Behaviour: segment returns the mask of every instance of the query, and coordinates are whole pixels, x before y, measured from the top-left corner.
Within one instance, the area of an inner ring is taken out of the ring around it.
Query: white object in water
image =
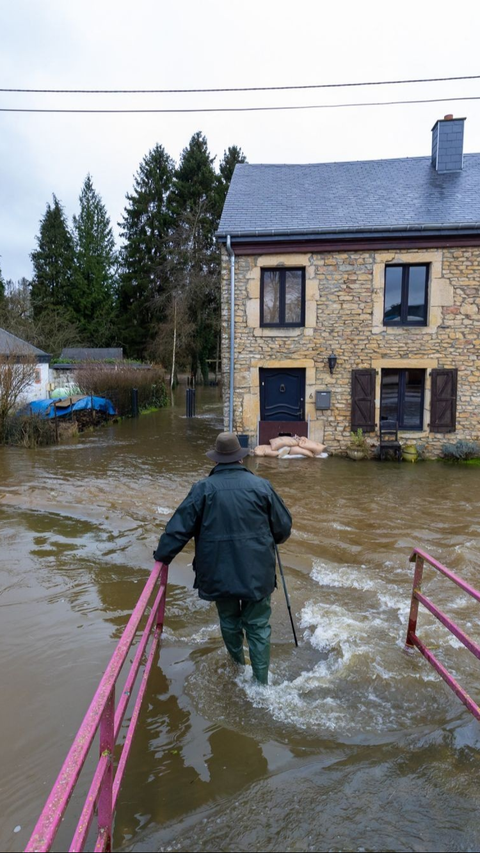
[[[313,457],[308,457],[303,454],[287,454],[289,455],[285,455],[281,458],[288,459],[302,459],[311,458]]]
[[[320,458],[327,458],[329,454],[324,452],[319,454],[314,457],[309,457],[302,454],[285,454],[281,455],[281,450],[278,458],[288,459],[286,460],[295,459]]]

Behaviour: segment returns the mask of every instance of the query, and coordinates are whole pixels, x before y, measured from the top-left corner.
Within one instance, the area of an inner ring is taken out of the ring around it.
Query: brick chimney
[[[432,154],[431,163],[438,173],[447,173],[462,170],[463,166],[463,150],[464,126],[465,118],[454,118],[451,114],[445,116],[443,120],[438,120],[432,129]]]

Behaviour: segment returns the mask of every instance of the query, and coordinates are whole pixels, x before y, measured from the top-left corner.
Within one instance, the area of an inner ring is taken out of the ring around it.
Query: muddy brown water
[[[411,546],[421,545],[475,586],[480,586],[480,471],[441,464],[372,463],[330,458],[323,460],[247,460],[253,471],[271,480],[293,512],[294,535],[281,549],[300,638],[300,648],[294,649],[282,592],[274,595],[271,685],[267,689],[253,685],[249,671],[240,677],[230,669],[220,637],[214,606],[200,601],[192,589],[191,545],[171,567],[165,632],[160,660],[154,669],[119,804],[115,830],[115,849],[142,851],[476,850],[480,848],[478,776],[479,725],[419,655],[409,658],[402,653],[412,580]],[[180,405],[80,437],[75,443],[34,451],[0,448],[0,613],[1,703],[0,846],[6,851],[23,849],[106,664],[150,569],[152,550],[168,518],[194,481],[210,470],[204,453],[221,427],[221,406],[216,388],[198,392],[200,416],[190,421],[183,417],[183,389]],[[439,624],[423,610],[418,631],[476,699],[480,698],[479,663]],[[480,639],[478,606],[445,580],[427,571],[425,589],[475,639]],[[61,829],[55,849],[64,850],[80,799],[76,797]],[[81,778],[80,793],[85,793],[88,779]]]

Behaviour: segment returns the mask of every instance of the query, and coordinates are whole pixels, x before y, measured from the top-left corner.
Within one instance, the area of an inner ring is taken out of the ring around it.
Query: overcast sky
[[[4,1],[0,7],[0,88],[183,88],[294,85],[478,74],[480,3],[408,0],[401,3],[306,0],[243,0],[242,4],[216,0],[179,0],[168,3],[155,0],[35,0]],[[196,130],[206,134],[212,155],[220,159],[228,145],[240,145],[251,163],[293,163],[384,158],[429,155],[433,122],[449,113],[466,117],[465,152],[480,152],[480,101],[455,101],[455,97],[480,95],[480,80],[427,84],[271,93],[144,95],[51,95],[0,93],[0,107],[172,107],[245,106],[336,103],[448,97],[453,100],[443,103],[345,109],[211,114],[92,115],[0,113],[0,266],[5,278],[31,277],[30,255],[46,205],[54,192],[63,204],[69,220],[78,210],[78,197],[85,175],[90,172],[116,229],[139,162],[156,143],[161,143],[176,161]]]

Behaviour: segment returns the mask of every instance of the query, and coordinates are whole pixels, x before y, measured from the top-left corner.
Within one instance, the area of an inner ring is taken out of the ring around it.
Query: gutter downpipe
[[[231,246],[231,236],[227,234],[226,243],[226,249],[230,259],[230,381],[229,404],[229,432],[233,432],[233,411],[234,389],[234,333],[235,329],[234,306],[235,270],[235,256]]]

